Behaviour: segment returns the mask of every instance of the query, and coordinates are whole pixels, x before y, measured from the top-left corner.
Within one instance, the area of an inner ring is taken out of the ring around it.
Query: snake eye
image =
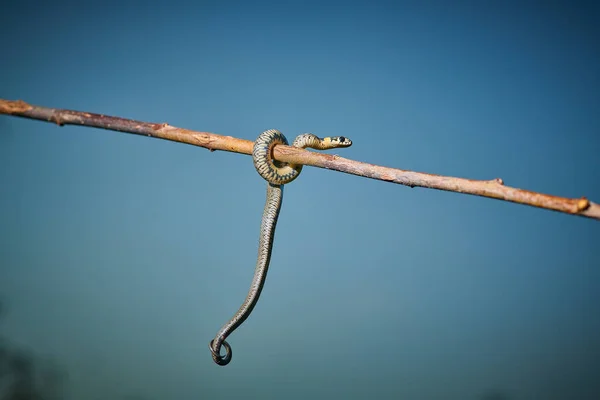
[[[340,142],[343,143],[345,142],[346,138],[342,136],[340,137],[339,138]]]

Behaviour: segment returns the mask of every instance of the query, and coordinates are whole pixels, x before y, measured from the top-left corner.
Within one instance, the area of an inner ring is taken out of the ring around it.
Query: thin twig
[[[282,145],[276,145],[273,151],[274,159],[284,162],[307,165],[334,170],[354,175],[396,183],[412,187],[422,187],[462,193],[498,199],[600,220],[600,205],[589,201],[584,197],[577,199],[558,197],[505,186],[501,178],[485,181],[451,177],[403,170],[375,165],[347,159],[334,155],[319,153]],[[0,100],[0,113],[27,118],[53,122],[59,125],[80,125],[118,131],[164,139],[203,147],[212,151],[220,150],[251,155],[253,142],[247,140],[205,132],[201,132],[173,127],[165,123],[151,123],[91,113],[34,106],[22,101]]]

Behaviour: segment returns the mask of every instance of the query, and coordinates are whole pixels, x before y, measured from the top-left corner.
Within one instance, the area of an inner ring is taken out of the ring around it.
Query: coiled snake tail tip
[[[261,177],[268,182],[266,201],[262,217],[259,239],[258,257],[251,286],[245,301],[234,315],[219,331],[209,345],[214,362],[219,365],[226,365],[231,361],[232,353],[231,346],[224,340],[247,319],[257,302],[265,282],[269,266],[275,230],[283,197],[283,185],[292,181],[298,177],[302,169],[302,165],[295,165],[274,161],[272,157],[272,148],[278,144],[288,145],[288,141],[282,133],[273,128],[262,133],[255,141],[252,154],[254,166]],[[320,150],[352,146],[352,141],[345,137],[328,137],[321,139],[309,132],[296,137],[292,146],[302,148],[310,147]],[[220,352],[221,346],[225,346],[226,352],[225,356],[221,356]]]
[[[232,356],[232,350],[230,346],[227,341],[223,340],[222,344],[225,348],[226,352],[225,356],[221,356],[220,351],[216,352],[213,348],[213,344],[214,340],[211,340],[209,344],[209,348],[211,352],[214,362],[219,365],[222,366],[228,365],[231,360]]]

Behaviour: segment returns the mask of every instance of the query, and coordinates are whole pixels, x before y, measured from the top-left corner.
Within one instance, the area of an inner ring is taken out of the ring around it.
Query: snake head
[[[350,147],[352,145],[352,141],[348,138],[343,136],[338,136],[334,137],[327,137],[322,140],[325,147],[329,148]]]

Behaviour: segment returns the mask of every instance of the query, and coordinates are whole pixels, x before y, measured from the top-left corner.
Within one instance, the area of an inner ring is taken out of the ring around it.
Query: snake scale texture
[[[223,325],[209,345],[213,360],[216,364],[224,366],[230,362],[232,357],[232,348],[225,339],[246,320],[256,305],[265,282],[270,261],[275,230],[283,198],[283,185],[292,181],[298,177],[302,169],[302,165],[297,165],[282,163],[272,159],[272,151],[274,146],[279,144],[288,145],[287,139],[279,130],[272,129],[263,132],[255,141],[252,154],[254,165],[257,171],[267,182],[267,196],[262,218],[259,240],[258,256],[254,275],[248,295],[239,309],[229,321]],[[304,133],[295,138],[292,146],[302,148],[308,147],[321,150],[350,146],[352,142],[344,137],[328,137],[321,139],[311,133]],[[226,353],[223,357],[220,351],[222,346],[225,347]]]

